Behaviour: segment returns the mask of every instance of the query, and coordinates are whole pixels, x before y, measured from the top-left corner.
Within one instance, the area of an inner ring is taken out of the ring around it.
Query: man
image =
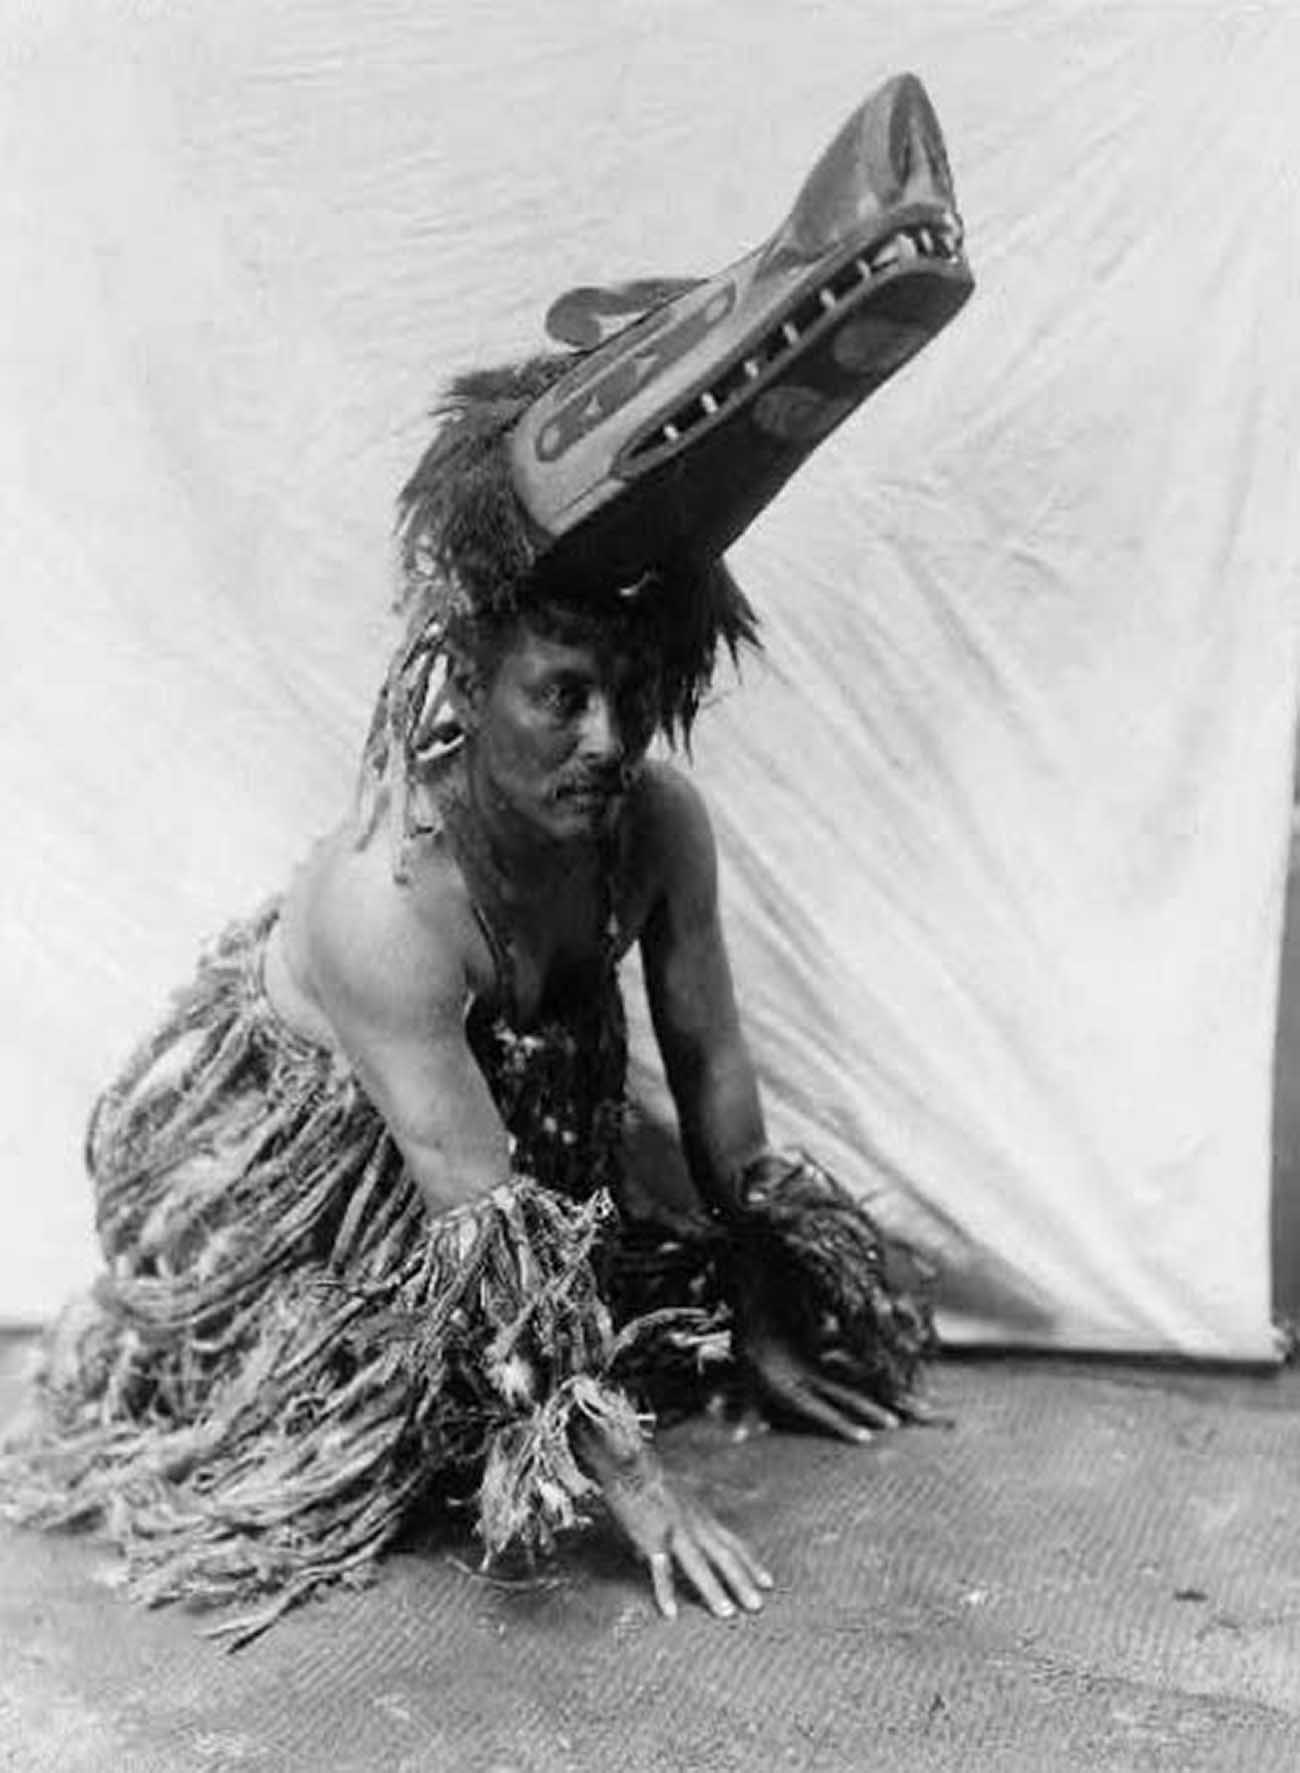
[[[441,778],[418,786],[436,799],[445,840],[424,845],[404,884],[390,871],[392,804],[360,846],[347,828],[321,847],[299,880],[267,944],[267,995],[300,1032],[339,1044],[383,1116],[433,1213],[476,1200],[510,1178],[508,1132],[466,1034],[466,1006],[497,1005],[518,1029],[534,1028],[575,995],[593,1009],[617,989],[610,968],[634,945],[640,948],[651,1009],[693,1175],[710,1205],[725,1215],[740,1177],[767,1149],[757,1085],[739,1026],[719,917],[713,837],[703,802],[686,777],[667,764],[643,762],[651,732],[655,663],[643,648],[631,654],[616,618],[594,623],[550,605],[523,616],[485,659],[455,661],[449,701],[466,741]],[[718,1614],[758,1606],[765,1575],[726,1532],[672,1497],[643,1453],[626,1477],[591,1438],[583,1448],[617,1517],[651,1563],[661,1607],[672,1612],[672,1559]],[[777,1332],[753,1321],[746,1350],[753,1374],[775,1400],[821,1426],[859,1440],[896,1419],[867,1396],[805,1363]]]
[[[706,500],[683,475],[680,415],[650,425],[636,403],[662,374],[657,413],[674,410],[684,361],[736,305],[691,287],[616,346],[462,377],[401,503],[408,626],[375,711],[354,815],[316,847],[283,897],[231,929],[95,1109],[86,1146],[108,1272],[53,1335],[33,1421],[0,1472],[8,1512],[47,1523],[97,1519],[119,1539],[144,1597],[271,1601],[237,1628],[247,1636],[316,1586],[357,1573],[445,1488],[475,1481],[486,1547],[545,1544],[596,1491],[648,1566],[659,1608],[672,1615],[682,1577],[717,1616],[758,1609],[771,1578],[741,1540],[669,1485],[646,1440],[644,1415],[710,1332],[724,1331],[748,1387],[768,1409],[858,1441],[918,1410],[911,1388],[929,1330],[924,1311],[889,1275],[884,1242],[855,1202],[809,1158],[771,1153],[720,928],[713,835],[702,800],[680,769],[646,757],[654,736],[687,737],[718,655],[754,640],[754,615],[720,559],[722,547],[838,417],[954,313],[969,286],[947,206],[917,204],[918,177],[944,165],[931,112],[906,76],[851,119],[781,235],[806,239],[800,275],[752,297],[766,326],[779,315],[784,354],[750,377],[756,400],[719,396],[761,433],[751,461],[712,424],[702,447],[726,460],[725,487]],[[636,947],[706,1232],[675,1273],[661,1237],[638,1240],[623,1203],[622,1114],[626,1051],[616,967]],[[884,178],[931,266],[900,278],[897,252],[853,278],[887,307],[864,331],[863,294],[823,297],[820,260],[900,237],[883,226],[878,179],[846,235],[840,175],[860,182],[864,163]],[[593,434],[621,410],[653,445],[630,510],[602,466],[582,477]],[[811,286],[823,319],[792,358]],[[820,363],[850,394],[790,380]],[[887,368],[864,374],[866,342],[884,337]],[[808,250],[808,221],[835,221]]]

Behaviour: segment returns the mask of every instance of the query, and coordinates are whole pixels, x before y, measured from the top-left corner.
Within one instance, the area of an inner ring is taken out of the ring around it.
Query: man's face
[[[594,836],[611,820],[642,762],[654,728],[652,663],[593,636],[588,628],[566,632],[564,624],[533,625],[525,621],[519,625],[488,679],[471,698],[471,723],[477,757],[496,801],[540,834],[561,841]]]

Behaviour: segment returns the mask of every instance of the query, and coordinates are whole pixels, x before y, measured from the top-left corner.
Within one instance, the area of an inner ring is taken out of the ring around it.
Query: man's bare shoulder
[[[628,804],[629,821],[637,837],[643,841],[663,844],[680,843],[693,844],[712,837],[712,822],[705,796],[691,775],[679,765],[668,760],[656,759],[646,763],[639,775]]]
[[[627,806],[629,873],[654,887],[654,897],[689,890],[712,891],[716,873],[716,850],[711,817],[703,793],[681,766],[656,759],[643,768]]]
[[[477,961],[478,935],[458,867],[436,842],[413,845],[404,878],[398,878],[392,847],[382,829],[362,843],[345,827],[319,845],[295,881],[287,910],[288,932],[297,969],[310,992],[331,1019],[354,1014],[386,1020],[435,1019],[444,1012],[459,1014]]]

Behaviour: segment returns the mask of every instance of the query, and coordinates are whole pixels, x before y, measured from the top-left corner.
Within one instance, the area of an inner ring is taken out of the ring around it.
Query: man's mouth
[[[591,778],[562,785],[556,789],[556,799],[568,805],[588,808],[603,807],[611,803],[625,792],[626,784],[621,777]]]
[[[619,784],[575,784],[558,791],[558,798],[570,803],[591,804],[602,804],[616,797],[620,791]]]

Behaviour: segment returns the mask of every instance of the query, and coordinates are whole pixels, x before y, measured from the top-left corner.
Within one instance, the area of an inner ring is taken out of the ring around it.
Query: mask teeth
[[[935,221],[905,225],[841,267],[771,330],[755,349],[638,445],[637,454],[680,441],[684,435],[725,410],[728,404],[796,348],[810,329],[826,315],[833,313],[850,294],[895,269],[922,260],[952,263],[961,258],[963,230],[957,215],[946,211]]]

